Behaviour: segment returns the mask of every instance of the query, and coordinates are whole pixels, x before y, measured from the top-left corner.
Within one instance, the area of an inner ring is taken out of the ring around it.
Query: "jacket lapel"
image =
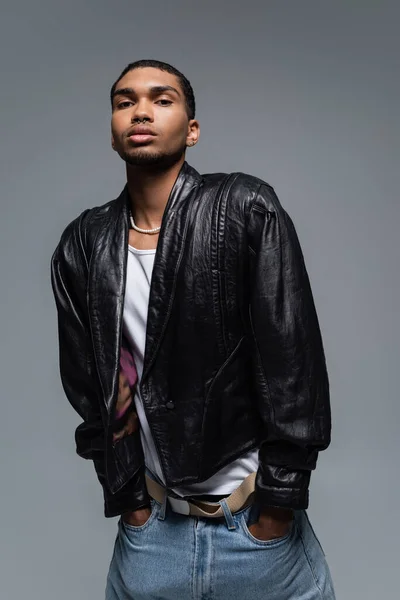
[[[119,362],[122,337],[122,314],[128,244],[128,208],[129,197],[126,185],[120,196],[111,205],[100,227],[93,247],[90,265],[88,285],[88,305],[94,351],[98,373],[102,389],[103,397],[109,415],[114,397],[118,390],[119,372],[116,366]]]
[[[120,196],[111,204],[97,235],[94,245],[90,265],[88,285],[88,305],[94,351],[105,405],[110,416],[118,390],[120,353],[122,338],[122,325],[126,278],[128,250],[129,218],[129,193],[126,185]],[[190,200],[196,192],[202,176],[185,161],[172,188],[163,216],[155,257],[150,290],[144,363],[142,381],[148,376],[169,319],[175,288],[175,283],[186,235],[189,211],[192,204]]]
[[[175,292],[175,286],[189,222],[189,214],[201,180],[201,175],[185,162],[172,189],[163,217],[152,274],[147,322],[145,356],[141,383],[146,379],[153,364],[170,316]]]

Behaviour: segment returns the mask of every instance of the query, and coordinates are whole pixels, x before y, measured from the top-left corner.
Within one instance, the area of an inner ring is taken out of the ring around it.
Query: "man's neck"
[[[127,182],[130,199],[131,209],[137,226],[146,229],[152,229],[160,226],[164,211],[173,186],[185,159],[183,157],[179,162],[165,169],[146,168],[127,165]]]

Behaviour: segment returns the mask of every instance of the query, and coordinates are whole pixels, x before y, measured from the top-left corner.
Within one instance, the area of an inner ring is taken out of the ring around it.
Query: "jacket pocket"
[[[207,394],[205,403],[202,427],[203,449],[203,458],[206,464],[210,459],[215,464],[215,456],[223,456],[223,460],[253,447],[258,437],[259,421],[255,405],[252,400],[249,355],[245,336],[243,336],[218,371],[210,384]],[[246,431],[248,436],[246,441]]]
[[[216,386],[223,377],[226,371],[232,368],[232,364],[235,360],[246,336],[242,336],[234,349],[219,369],[212,381],[208,390],[206,398],[206,407],[210,398],[213,394]]]

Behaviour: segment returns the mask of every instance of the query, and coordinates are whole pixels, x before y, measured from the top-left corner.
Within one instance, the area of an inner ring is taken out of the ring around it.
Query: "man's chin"
[[[121,157],[128,164],[134,166],[143,166],[154,165],[162,163],[164,158],[164,154],[138,149],[134,152],[130,153],[126,153]]]
[[[150,149],[141,148],[137,148],[133,151],[127,152],[120,154],[121,157],[128,165],[140,167],[166,167],[171,166],[177,162],[181,158],[184,150],[177,150],[179,151],[169,153],[155,152]]]

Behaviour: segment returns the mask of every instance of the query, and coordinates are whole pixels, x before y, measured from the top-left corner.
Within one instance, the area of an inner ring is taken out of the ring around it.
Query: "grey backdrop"
[[[49,276],[49,259],[64,226],[82,210],[117,197],[125,181],[123,164],[110,148],[108,92],[111,84],[128,61],[155,57],[173,64],[187,75],[195,89],[201,132],[201,142],[187,154],[187,161],[201,172],[242,170],[271,182],[296,225],[308,267],[324,340],[331,383],[333,428],[331,447],[321,455],[311,481],[309,514],[328,558],[339,600],[372,600],[397,597],[399,557],[399,360],[399,119],[399,3],[359,1],[225,2],[164,2],[15,0],[1,5],[1,298],[1,391],[0,596],[8,600],[101,600],[116,533],[116,519],[104,519],[101,490],[92,465],[75,455],[73,433],[80,420],[64,397],[59,380],[56,317]]]

